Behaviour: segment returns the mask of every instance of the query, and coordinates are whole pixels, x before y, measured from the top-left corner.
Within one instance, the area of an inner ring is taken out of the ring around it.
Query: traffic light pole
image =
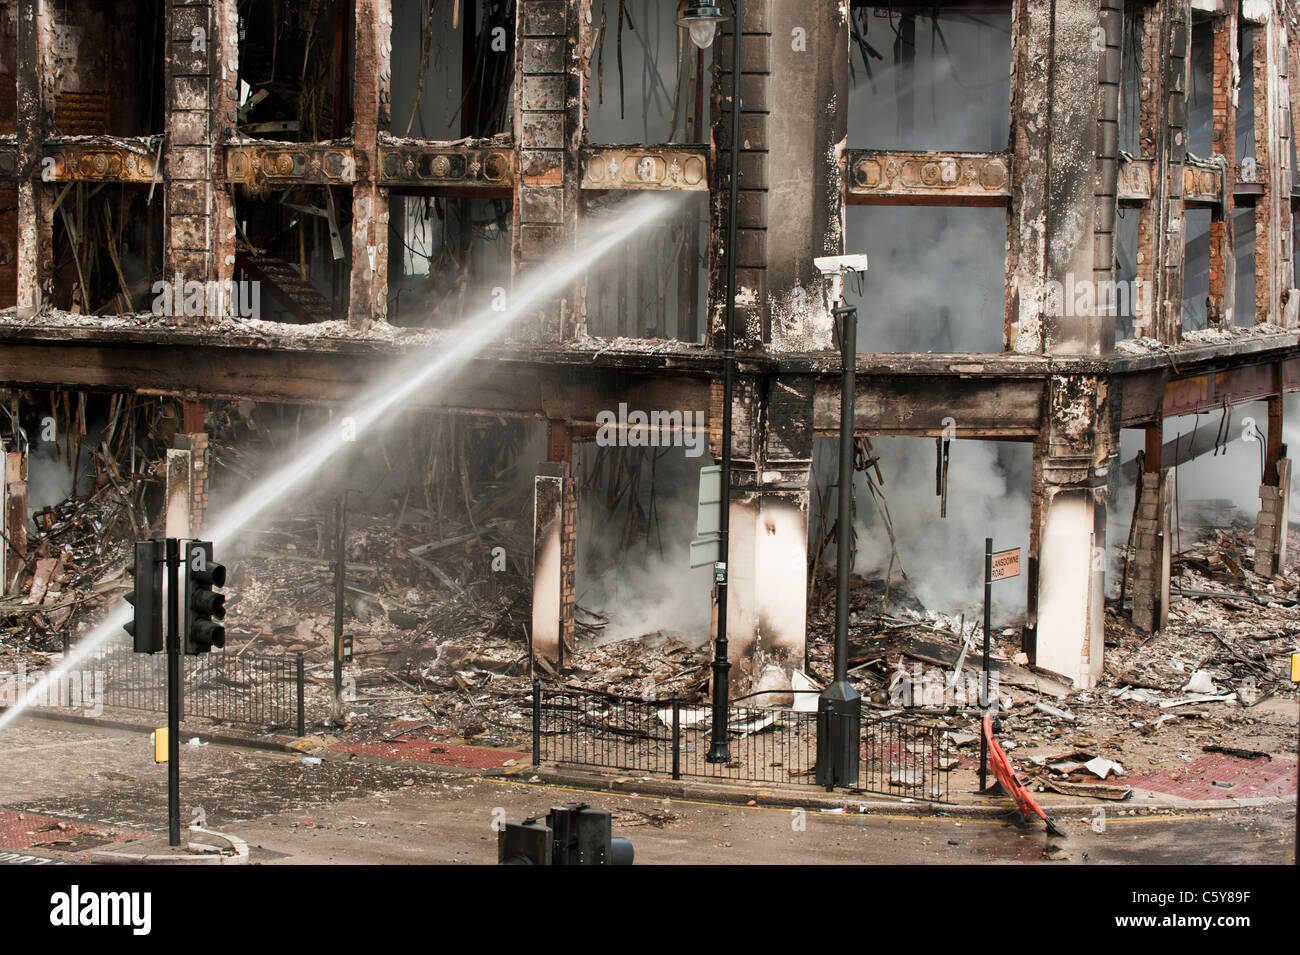
[[[342,725],[342,687],[343,639],[346,573],[345,555],[347,491],[344,489],[338,500],[336,507],[336,521],[334,551],[334,618],[333,622],[334,644],[333,676],[334,682],[334,708],[333,717],[336,723]]]
[[[168,593],[167,598],[167,630],[166,645],[167,661],[168,749],[168,808],[169,846],[180,846],[179,765],[179,742],[180,698],[182,675],[181,637],[179,623],[179,540],[167,537],[165,545]]]

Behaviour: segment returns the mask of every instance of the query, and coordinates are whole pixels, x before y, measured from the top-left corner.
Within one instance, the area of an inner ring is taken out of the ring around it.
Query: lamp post
[[[854,422],[857,350],[856,345],[857,307],[846,303],[843,293],[844,279],[850,273],[862,274],[868,269],[865,253],[815,258],[814,264],[822,274],[826,285],[827,301],[837,322],[842,366],[838,489],[836,626],[833,682],[820,694],[817,721],[816,782],[828,788],[856,785],[859,774],[859,748],[861,717],[860,695],[847,679],[848,635],[852,550],[852,499],[854,468]]]
[[[734,329],[740,124],[741,96],[741,61],[743,26],[743,0],[734,0],[731,126],[726,295],[724,318],[722,453],[721,468],[721,495],[717,561],[713,567],[718,613],[717,635],[712,670],[712,726],[710,747],[705,760],[710,763],[730,763],[728,731],[729,701],[729,669],[727,632],[728,606],[729,510],[731,479],[731,441],[735,354]],[[695,4],[686,7],[677,23],[688,30],[693,43],[702,50],[711,46],[719,23],[726,19],[716,5]]]
[[[847,679],[848,635],[852,550],[852,493],[854,469],[854,415],[857,309],[841,302],[832,310],[838,322],[842,357],[842,371],[837,523],[836,527],[837,559],[836,620],[833,682],[819,696],[816,781],[830,790],[837,786],[851,786],[857,784],[861,711],[860,694]]]

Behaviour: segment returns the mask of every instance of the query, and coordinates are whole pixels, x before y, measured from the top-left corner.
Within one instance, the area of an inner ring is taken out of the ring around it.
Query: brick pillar
[[[1210,257],[1207,323],[1227,327],[1234,325],[1235,305],[1235,277],[1236,267],[1233,243],[1232,219],[1235,206],[1233,195],[1235,180],[1235,137],[1237,110],[1236,93],[1236,72],[1238,68],[1238,23],[1236,5],[1232,5],[1224,15],[1213,20],[1212,131],[1212,147],[1215,155],[1222,158],[1225,171],[1223,207],[1214,211],[1210,227]]]
[[[1256,322],[1294,325],[1294,303],[1289,311],[1285,305],[1294,298],[1288,293],[1293,284],[1291,213],[1290,199],[1292,177],[1290,135],[1289,53],[1283,25],[1274,13],[1256,28],[1253,63],[1254,74],[1256,163],[1263,185],[1263,193],[1257,197],[1255,207],[1256,232],[1255,251],[1256,287]],[[1260,6],[1259,11],[1267,14],[1270,8]]]
[[[1132,621],[1136,629],[1150,634],[1166,627],[1168,611],[1171,561],[1170,506],[1174,470],[1169,468],[1162,471],[1144,472],[1140,475],[1136,492],[1139,496],[1134,535],[1134,552],[1131,573]]]
[[[191,532],[196,537],[201,536],[205,526],[209,500],[210,468],[209,435],[205,432],[197,432],[185,435],[189,442],[191,457],[191,470],[189,499]]]
[[[27,452],[23,450],[7,451],[0,444],[0,530],[5,535],[0,540],[0,595],[7,593],[22,565],[27,553],[28,498],[27,479]]]
[[[164,201],[164,278],[170,282],[228,283],[233,279],[235,227],[232,196],[225,182],[224,144],[234,127],[238,100],[237,25],[234,0],[168,0],[166,7],[164,180],[161,185]],[[205,314],[197,319],[202,322],[218,322],[222,316]],[[178,301],[173,300],[173,316],[181,314]]]
[[[1287,530],[1289,515],[1289,491],[1291,472],[1291,461],[1285,457],[1277,461],[1272,474],[1265,476],[1278,482],[1261,484],[1259,491],[1261,506],[1258,514],[1255,544],[1255,572],[1263,576],[1271,576],[1281,573],[1285,565],[1287,546]]]
[[[374,322],[387,323],[388,227],[389,223],[388,190],[378,187],[378,134],[387,130],[390,120],[391,0],[355,0],[355,49],[353,79],[353,145],[355,160],[355,179],[352,191],[352,235],[348,322],[351,329],[364,330]]]
[[[582,0],[517,0],[515,130],[519,168],[514,195],[513,268],[516,273],[538,265],[556,253],[575,246],[579,218],[581,149],[585,139],[586,104],[589,85],[588,66],[592,28],[589,3]],[[573,336],[585,323],[585,282],[579,282],[570,295],[544,305],[531,319],[525,318],[514,324],[514,334],[527,340],[556,341]]]

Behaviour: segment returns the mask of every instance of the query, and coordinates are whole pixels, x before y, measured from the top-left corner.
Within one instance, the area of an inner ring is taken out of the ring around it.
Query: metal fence
[[[740,782],[815,784],[818,714],[785,708],[732,705],[729,712],[729,763],[710,763],[706,759],[711,740],[711,708],[706,704],[683,705],[677,696],[667,701],[648,701],[565,687],[549,687],[539,681],[534,684],[533,729],[533,761],[653,773],[721,779]],[[859,790],[940,801],[948,800],[947,771],[952,767],[944,728],[908,720],[863,718]]]
[[[947,732],[942,727],[894,717],[873,719],[864,711],[861,729],[861,757],[858,786],[864,791],[944,802],[949,801],[949,772],[956,764]]]
[[[216,721],[262,727],[269,729],[292,727],[300,737],[305,731],[304,696],[304,665],[302,653],[276,655],[214,651],[206,654],[182,657],[183,678],[181,700],[183,718],[206,718]],[[130,647],[114,646],[89,654],[65,679],[67,700],[50,701],[83,709],[126,710],[165,714],[167,707],[166,655],[135,653]]]

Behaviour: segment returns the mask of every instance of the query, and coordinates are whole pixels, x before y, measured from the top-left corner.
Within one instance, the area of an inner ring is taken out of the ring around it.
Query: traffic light
[[[522,821],[506,821],[498,832],[498,857],[500,865],[548,865],[552,864],[553,835],[550,827],[533,819]]]
[[[155,653],[164,649],[162,612],[163,608],[163,542],[154,540],[136,541],[134,548],[134,564],[127,569],[134,582],[134,589],[124,597],[134,608],[133,620],[123,625],[123,629],[132,636],[134,652]]]
[[[553,806],[543,825],[536,817],[522,822],[506,821],[498,833],[498,861],[504,865],[632,865],[634,857],[633,845],[628,839],[611,837],[612,821],[610,811],[593,809],[584,804]]]
[[[208,652],[213,648],[225,648],[225,628],[213,621],[225,618],[225,597],[212,589],[225,586],[226,568],[213,560],[213,546],[211,542],[194,540],[185,543],[185,592],[182,616],[184,653],[194,655]]]

